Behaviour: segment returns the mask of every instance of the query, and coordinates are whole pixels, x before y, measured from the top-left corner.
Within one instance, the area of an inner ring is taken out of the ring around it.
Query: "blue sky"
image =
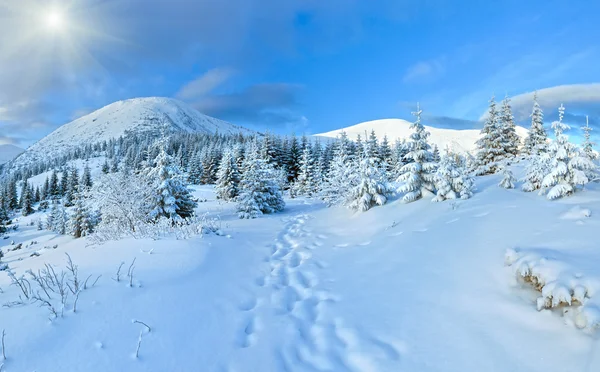
[[[586,113],[595,127],[600,123],[600,91],[599,46],[600,31],[595,15],[600,14],[600,4],[592,1],[551,1],[337,0],[173,0],[169,1],[147,0],[0,0],[0,142],[25,146],[72,119],[117,100],[143,96],[163,96],[179,98],[207,114],[249,127],[281,133],[319,133],[369,120],[393,117],[407,118],[418,100],[433,125],[461,128],[477,127],[491,95],[514,97],[516,119],[526,123],[533,89],[543,89],[539,97],[550,121],[561,101],[566,105],[569,121],[579,124]],[[63,14],[66,26],[59,31],[48,29],[44,21],[56,8]]]

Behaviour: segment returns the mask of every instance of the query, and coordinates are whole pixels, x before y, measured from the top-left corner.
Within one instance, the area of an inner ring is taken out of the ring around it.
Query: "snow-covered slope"
[[[600,184],[592,184],[570,198],[549,203],[542,195],[499,188],[500,174],[477,178],[477,192],[472,199],[432,204],[427,199],[408,204],[396,200],[356,216],[341,207],[326,208],[319,201],[301,198],[289,199],[285,212],[252,220],[238,220],[234,204],[217,200],[211,186],[195,187],[194,196],[208,200],[198,205],[198,212],[220,216],[226,236],[207,235],[186,240],[165,237],[161,239],[129,239],[90,246],[88,238],[78,240],[35,229],[40,213],[19,218],[20,231],[9,233],[10,239],[0,239],[3,260],[18,277],[52,264],[59,277],[70,254],[82,282],[90,278],[75,307],[70,291],[66,306],[54,320],[48,308],[32,301],[0,308],[0,331],[5,330],[6,359],[2,371],[262,371],[415,371],[430,372],[499,371],[532,372],[600,370],[599,340],[566,323],[560,311],[536,310],[536,299],[540,293],[518,283],[511,267],[505,267],[505,251],[512,248],[521,265],[528,261],[541,267],[547,275],[558,266],[558,279],[588,284],[589,289],[599,288],[597,233],[600,223]],[[20,290],[0,271],[0,305],[19,300]],[[587,306],[599,300],[597,291],[588,291]],[[50,291],[51,303],[60,304],[60,296]],[[514,170],[518,179],[523,173],[522,164]],[[131,283],[126,275],[134,267]],[[116,274],[122,262],[120,281]]]
[[[8,144],[3,144],[5,145],[0,145],[0,164],[3,164],[13,159],[24,151],[24,150],[14,145]]]
[[[317,136],[330,137],[335,138],[344,130],[351,139],[355,139],[359,133],[364,139],[365,133],[370,133],[373,129],[380,139],[386,134],[391,141],[398,139],[408,138],[412,132],[410,128],[411,123],[402,119],[384,119],[380,120],[371,121],[317,135]],[[429,142],[436,145],[442,150],[447,146],[451,149],[457,152],[470,152],[476,149],[475,143],[480,137],[480,129],[461,130],[451,129],[443,129],[432,127],[426,125],[425,128],[430,133]],[[526,136],[528,131],[524,127],[517,126],[517,133],[522,139]]]
[[[203,114],[184,103],[170,98],[150,97],[132,99],[113,103],[90,114],[62,126],[32,146],[16,160],[17,164],[22,164],[44,158],[52,158],[77,146],[94,143],[134,133],[143,133],[150,132],[158,134],[166,124],[170,131],[178,131],[202,133],[252,133],[252,131]]]

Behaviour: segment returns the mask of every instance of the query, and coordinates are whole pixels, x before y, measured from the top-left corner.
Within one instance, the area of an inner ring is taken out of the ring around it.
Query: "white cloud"
[[[439,58],[427,61],[420,61],[408,68],[403,78],[403,82],[407,83],[422,82],[430,82],[438,78],[445,73],[445,57]]]
[[[228,80],[235,74],[235,70],[228,68],[215,68],[208,71],[203,75],[196,79],[188,83],[180,89],[180,91],[176,94],[177,98],[184,100],[190,100],[202,97],[211,92],[216,88]]]

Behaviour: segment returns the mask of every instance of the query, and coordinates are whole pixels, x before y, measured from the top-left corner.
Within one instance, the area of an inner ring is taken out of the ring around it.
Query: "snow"
[[[218,216],[225,236],[205,235],[187,239],[126,239],[93,246],[88,238],[75,240],[27,225],[41,217],[40,213],[18,218],[19,230],[0,242],[5,261],[18,276],[49,263],[64,270],[68,253],[79,268],[80,278],[101,276],[96,285],[81,292],[75,314],[70,300],[63,316],[50,322],[48,310],[35,304],[0,309],[0,328],[6,329],[4,371],[273,371],[594,371],[600,369],[600,348],[592,328],[600,319],[597,294],[600,287],[599,252],[595,243],[600,222],[592,212],[600,208],[600,187],[594,183],[570,197],[551,202],[542,196],[498,187],[502,174],[476,178],[476,192],[471,199],[439,203],[423,200],[404,205],[398,198],[365,213],[352,213],[344,207],[327,208],[319,201],[303,198],[287,199],[284,212],[240,221],[234,204],[217,200],[212,186],[194,186],[194,196],[199,199],[198,212]],[[549,289],[540,292],[519,281],[514,269],[518,267],[534,268]],[[583,307],[565,307],[567,312],[536,308],[539,297],[586,303]],[[1,303],[18,299],[18,288],[10,285],[8,276],[0,273]],[[133,287],[123,278],[135,258]],[[525,172],[521,164],[511,168],[518,179]],[[122,261],[124,265],[121,281],[113,280]],[[12,239],[24,248],[8,252]],[[574,219],[564,217],[572,211],[585,217]],[[150,325],[150,332],[134,319]],[[135,356],[141,332],[139,355]]]
[[[153,97],[138,98],[115,102],[92,113],[62,126],[30,147],[14,161],[13,166],[26,164],[38,160],[57,157],[83,145],[91,145],[128,135],[130,133],[160,133],[164,125],[171,131],[196,132],[194,133],[253,134],[250,130],[202,114],[184,103],[171,98]]]
[[[356,125],[316,135],[324,137],[335,138],[343,131],[347,133],[349,138],[354,140],[359,134],[363,137],[373,129],[379,138],[383,138],[386,134],[392,143],[395,139],[408,139],[412,132],[410,128],[411,122],[401,119],[384,119],[361,123]],[[431,146],[436,145],[442,150],[448,147],[454,152],[462,153],[467,152],[474,152],[476,148],[475,142],[481,137],[479,129],[464,130],[444,129],[424,125],[426,131],[430,133],[428,140]],[[527,135],[528,131],[524,127],[516,126],[517,135],[523,140]]]

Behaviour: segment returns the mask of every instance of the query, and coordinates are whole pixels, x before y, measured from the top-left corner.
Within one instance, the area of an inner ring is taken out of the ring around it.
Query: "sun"
[[[66,20],[64,14],[59,10],[51,10],[45,17],[45,23],[47,28],[52,31],[61,31],[65,29],[66,25]]]

